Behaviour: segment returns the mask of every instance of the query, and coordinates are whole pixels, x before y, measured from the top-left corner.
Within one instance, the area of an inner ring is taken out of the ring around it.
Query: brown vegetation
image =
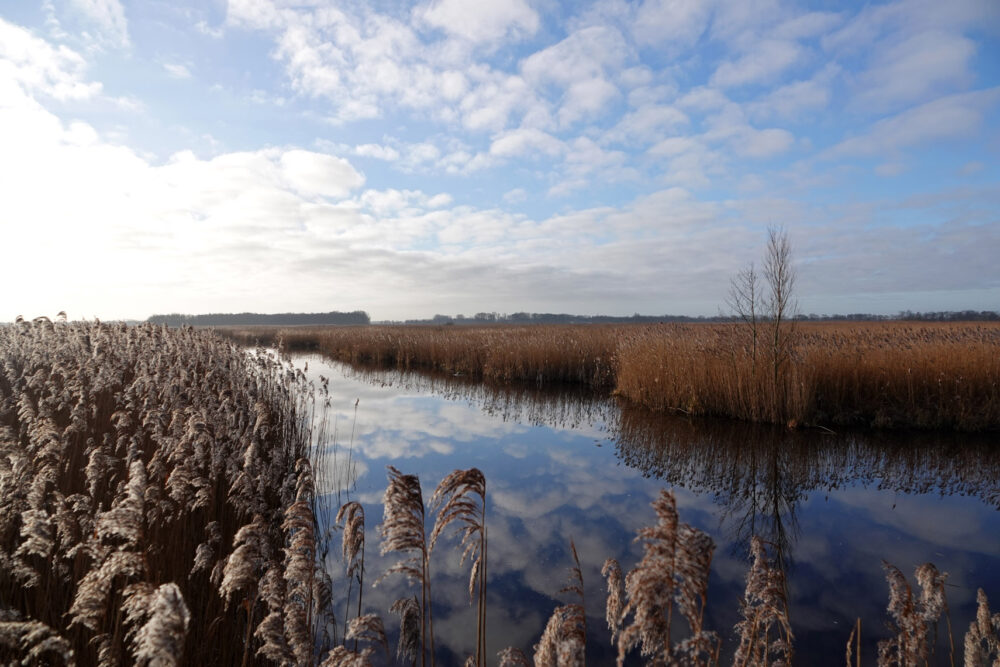
[[[447,327],[395,326],[220,330],[223,334],[246,343],[282,344],[289,350],[313,350],[344,362],[407,369],[426,369],[503,382],[578,383],[601,392],[612,392],[651,409],[792,425],[858,425],[884,428],[913,427],[975,431],[1000,428],[1000,323],[785,323],[778,345],[763,345],[741,324],[711,324]]]
[[[44,319],[0,329],[0,659],[23,658],[25,664],[243,664],[276,661],[308,662],[328,622],[322,591],[330,588],[323,569],[317,568],[313,483],[309,455],[310,432],[305,421],[303,379],[269,356],[248,354],[206,332],[92,323],[54,323]]]
[[[226,664],[367,665],[390,652],[381,616],[357,612],[338,644],[332,610],[332,584],[325,566],[327,527],[316,524],[321,508],[310,461],[309,402],[315,394],[302,375],[267,354],[240,350],[203,331],[43,322],[0,328],[0,649],[0,659],[31,664]],[[637,532],[645,555],[626,575],[614,560],[605,564],[608,589],[606,616],[621,665],[634,648],[653,664],[718,665],[720,636],[704,624],[713,542],[705,533],[680,521],[673,494],[663,491],[653,504],[657,523]],[[447,474],[431,498],[438,515],[429,533],[420,479],[389,467],[381,553],[400,552],[405,558],[389,569],[421,585],[421,596],[401,598],[388,610],[400,615],[399,658],[435,664],[430,557],[449,525],[470,561],[470,604],[478,588],[477,647],[467,664],[486,664],[486,480],[477,468]],[[754,538],[735,661],[740,666],[788,664],[793,649],[783,576]],[[927,664],[933,657],[932,629],[946,609],[942,574],[929,564],[917,568],[918,596],[896,568],[886,565],[894,636],[879,645],[879,666]],[[535,649],[534,664],[582,665],[588,634],[584,608],[585,584],[573,543],[569,592],[579,601],[557,607]],[[984,665],[997,656],[1000,621],[980,591],[979,612],[964,639],[966,665]],[[348,502],[336,516],[345,529],[343,549],[348,581],[364,582],[364,515],[359,504]],[[526,664],[524,655],[512,649],[500,653],[502,664]],[[679,632],[678,617],[686,620],[687,636]]]

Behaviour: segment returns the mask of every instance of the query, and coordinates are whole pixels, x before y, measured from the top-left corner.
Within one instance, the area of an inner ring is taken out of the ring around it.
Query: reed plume
[[[533,658],[535,667],[582,667],[585,663],[585,653],[587,637],[583,575],[574,541],[570,541],[573,564],[569,571],[569,584],[561,589],[559,593],[571,593],[579,599],[579,603],[571,603],[557,607],[549,619],[538,644],[535,645]]]
[[[22,621],[20,614],[13,610],[0,608],[0,646],[11,650],[16,655],[23,658],[22,664],[54,664],[53,658],[58,657],[63,665],[71,667],[76,664],[75,655],[68,641],[47,624],[37,621]],[[0,658],[5,653],[0,650]]]
[[[376,646],[366,646],[360,651],[352,651],[343,646],[335,646],[320,665],[320,667],[370,667],[377,646],[381,646],[388,657],[388,647],[381,618],[373,613],[352,619],[349,623],[345,641],[351,639],[369,642]]]
[[[621,569],[618,561],[609,557],[602,566],[601,574],[605,577],[608,591],[606,605],[606,619],[611,635],[611,641],[613,645],[621,628],[625,592]]]
[[[928,643],[930,625],[936,623],[946,605],[944,594],[944,582],[948,574],[940,573],[930,562],[917,567],[916,577],[921,589],[920,597],[915,596],[911,587],[900,570],[887,562],[882,562],[891,594],[887,608],[895,627],[895,637],[878,642],[878,667],[912,667],[928,661],[932,648]]]
[[[364,580],[365,517],[363,507],[357,501],[350,501],[341,506],[335,520],[337,524],[343,524],[342,545],[342,556],[347,568],[347,575],[349,583],[346,605],[350,606],[350,585],[356,579],[358,583],[358,597],[356,617],[361,617]],[[349,612],[345,611],[345,627],[348,619]]]
[[[146,613],[149,619],[134,636],[134,656],[137,664],[161,667],[170,667],[181,663],[184,652],[184,646],[190,620],[190,613],[179,588],[172,582],[160,586],[151,594]]]
[[[977,590],[977,614],[964,638],[964,667],[988,667],[1000,664],[1000,613],[995,613],[991,615],[987,597],[982,589]]]
[[[508,647],[498,652],[498,667],[530,667],[531,664],[520,649],[512,647]]]
[[[792,663],[792,646],[793,636],[788,616],[784,573],[767,558],[763,540],[756,536],[751,539],[750,549],[753,562],[747,574],[744,598],[741,604],[742,619],[735,627],[740,639],[740,644],[734,656],[733,667],[786,667]]]
[[[417,655],[420,650],[420,638],[421,634],[420,619],[420,606],[415,596],[396,599],[390,607],[390,612],[400,615],[400,634],[397,646],[396,655],[398,659],[415,664]]]
[[[714,545],[708,535],[679,521],[674,493],[663,490],[652,504],[658,520],[656,525],[640,529],[636,539],[643,542],[644,557],[625,577],[626,603],[622,611],[623,622],[631,613],[632,618],[619,635],[617,664],[622,667],[627,653],[638,645],[642,655],[649,659],[666,663],[679,662],[691,665],[706,665],[714,661],[718,643],[718,635],[703,628],[703,616],[707,593],[709,571]],[[674,605],[689,625],[689,636],[676,646],[671,639]]]
[[[429,552],[433,551],[438,538],[451,523],[458,522],[457,532],[461,537],[459,546],[462,550],[461,564],[468,558],[471,563],[468,591],[471,605],[477,585],[479,590],[477,617],[477,641],[474,665],[479,667],[486,662],[486,526],[486,481],[482,472],[476,468],[465,470],[456,470],[449,474],[439,483],[430,501],[430,508],[438,508],[436,520],[431,534]]]
[[[383,497],[384,510],[383,522],[378,528],[382,541],[380,549],[381,555],[396,552],[410,555],[389,568],[375,584],[391,574],[402,573],[410,581],[421,585],[421,665],[426,664],[426,654],[429,649],[432,664],[435,664],[433,622],[431,610],[431,599],[429,561],[429,553],[425,536],[425,512],[419,480],[416,475],[405,475],[391,465],[387,466],[389,483]]]

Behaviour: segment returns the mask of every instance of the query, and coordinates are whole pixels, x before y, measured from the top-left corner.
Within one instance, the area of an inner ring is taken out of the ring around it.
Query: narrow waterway
[[[370,586],[398,557],[378,555],[386,464],[420,477],[426,502],[443,476],[454,469],[478,467],[487,479],[488,570],[487,623],[490,663],[504,646],[520,647],[529,656],[555,606],[576,600],[559,592],[568,582],[571,539],[577,546],[585,582],[589,665],[613,664],[615,654],[604,618],[605,585],[599,571],[606,558],[615,557],[627,571],[641,558],[641,545],[633,541],[637,529],[656,520],[649,503],[664,487],[675,492],[681,519],[708,533],[716,543],[705,623],[723,637],[723,665],[737,644],[733,627],[739,620],[751,535],[767,539],[786,572],[797,665],[844,665],[844,645],[857,618],[861,617],[864,664],[874,664],[877,640],[888,637],[883,560],[898,566],[912,581],[915,566],[929,561],[948,573],[947,598],[957,651],[974,613],[977,587],[982,587],[1000,609],[1000,443],[997,436],[800,432],[730,422],[696,421],[650,413],[571,391],[494,387],[455,378],[358,370],[311,355],[295,359],[318,385],[328,380],[327,441],[321,478],[331,512],[348,499],[362,502],[366,513],[366,571],[362,608],[383,615],[392,642],[398,632],[398,620],[387,612],[392,600],[419,592],[397,574]],[[456,540],[442,538],[432,556],[432,598],[439,664],[458,665],[475,650],[477,606],[468,604],[468,563],[460,566]],[[338,532],[328,563],[334,578],[338,620],[345,618],[347,593]],[[947,624],[941,619],[936,663],[948,664]],[[357,584],[352,587],[352,616],[357,606]]]

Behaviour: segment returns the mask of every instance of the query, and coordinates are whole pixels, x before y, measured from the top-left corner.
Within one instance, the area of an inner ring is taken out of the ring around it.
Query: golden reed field
[[[490,380],[542,383],[578,382],[603,392],[610,392],[652,409],[793,425],[952,429],[970,431],[1000,429],[1000,323],[783,323],[777,332],[766,320],[753,329],[742,323],[724,324],[473,326],[390,326],[221,329],[220,333],[250,344],[274,345],[280,337],[286,349],[318,351],[340,361],[406,369],[426,369]]]
[[[287,665],[356,666],[394,662],[386,636],[396,636],[395,660],[401,664],[436,664],[430,562],[441,537],[469,557],[469,604],[477,600],[476,648],[465,664],[531,665],[520,648],[502,649],[493,661],[486,650],[487,480],[476,468],[447,474],[425,504],[419,479],[390,466],[379,533],[381,554],[399,554],[399,561],[377,579],[398,574],[419,590],[374,613],[364,607],[365,517],[362,505],[349,501],[332,517],[329,491],[320,494],[329,461],[322,459],[324,433],[312,431],[319,393],[297,370],[269,354],[228,343],[208,331],[41,320],[0,327],[0,660],[25,665]],[[672,493],[663,490],[653,504],[655,523],[637,531],[644,556],[626,573],[613,558],[603,565],[604,582],[584,582],[576,551],[563,594],[569,601],[555,609],[533,647],[534,666],[583,665],[588,634],[610,632],[619,667],[634,655],[647,664],[719,665],[724,635],[703,625],[714,543],[708,535],[680,520]],[[724,329],[564,329],[459,331],[384,329],[319,332],[325,342],[407,340],[411,350],[431,349],[442,368],[510,377],[573,380],[606,387],[628,365],[670,354],[725,350]],[[783,571],[765,543],[755,536],[734,636],[734,666],[791,664],[795,655]],[[928,563],[917,568],[914,588],[900,570],[886,563],[889,624],[878,647],[878,665],[926,665],[935,650],[939,618],[948,616],[944,574]],[[991,614],[983,591],[961,648],[949,641],[949,662],[978,667],[1000,658],[1000,614]],[[586,589],[606,599],[606,627],[588,627],[583,604]],[[845,664],[860,665],[860,623],[845,639]],[[626,344],[602,362],[599,350],[616,336]],[[347,618],[334,616],[333,601],[346,588]],[[937,345],[946,352],[955,328],[939,328]],[[331,552],[333,529],[341,530],[342,564]],[[466,366],[450,365],[446,351],[463,350]],[[906,329],[897,331],[918,340],[928,333]],[[484,341],[497,345],[503,356],[492,356]],[[977,331],[969,328],[954,340],[967,341]],[[835,331],[823,331],[818,338],[827,345]],[[524,358],[511,351],[519,339]],[[914,404],[928,400],[915,389]]]

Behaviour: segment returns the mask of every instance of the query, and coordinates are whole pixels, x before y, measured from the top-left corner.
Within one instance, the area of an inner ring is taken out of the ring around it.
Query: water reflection
[[[603,585],[598,571],[605,558],[613,555],[628,569],[641,556],[631,537],[653,518],[648,504],[661,487],[674,487],[683,519],[709,532],[719,546],[713,566],[707,622],[731,644],[746,569],[745,554],[750,535],[760,535],[776,546],[786,569],[800,664],[841,664],[844,642],[856,616],[864,619],[866,655],[873,656],[883,623],[887,592],[880,566],[883,557],[910,573],[921,562],[932,561],[951,574],[948,595],[958,642],[971,617],[977,585],[1000,600],[1000,449],[993,438],[810,432],[760,427],[731,422],[697,422],[649,413],[590,395],[530,387],[500,387],[453,377],[356,370],[312,358],[312,373],[330,376],[337,469],[349,457],[357,469],[354,483],[341,491],[364,504],[368,516],[369,570],[377,576],[388,563],[374,552],[387,462],[420,476],[427,497],[444,474],[456,468],[480,467],[488,480],[490,575],[488,598],[489,650],[515,645],[530,653],[559,597],[569,559],[568,540],[577,542],[588,591],[589,662],[604,665],[613,659],[603,621]],[[475,608],[467,605],[467,573],[449,546],[434,555],[435,625],[444,664],[460,664],[475,642]],[[365,609],[382,612],[408,589],[401,581],[391,581],[365,593]]]

